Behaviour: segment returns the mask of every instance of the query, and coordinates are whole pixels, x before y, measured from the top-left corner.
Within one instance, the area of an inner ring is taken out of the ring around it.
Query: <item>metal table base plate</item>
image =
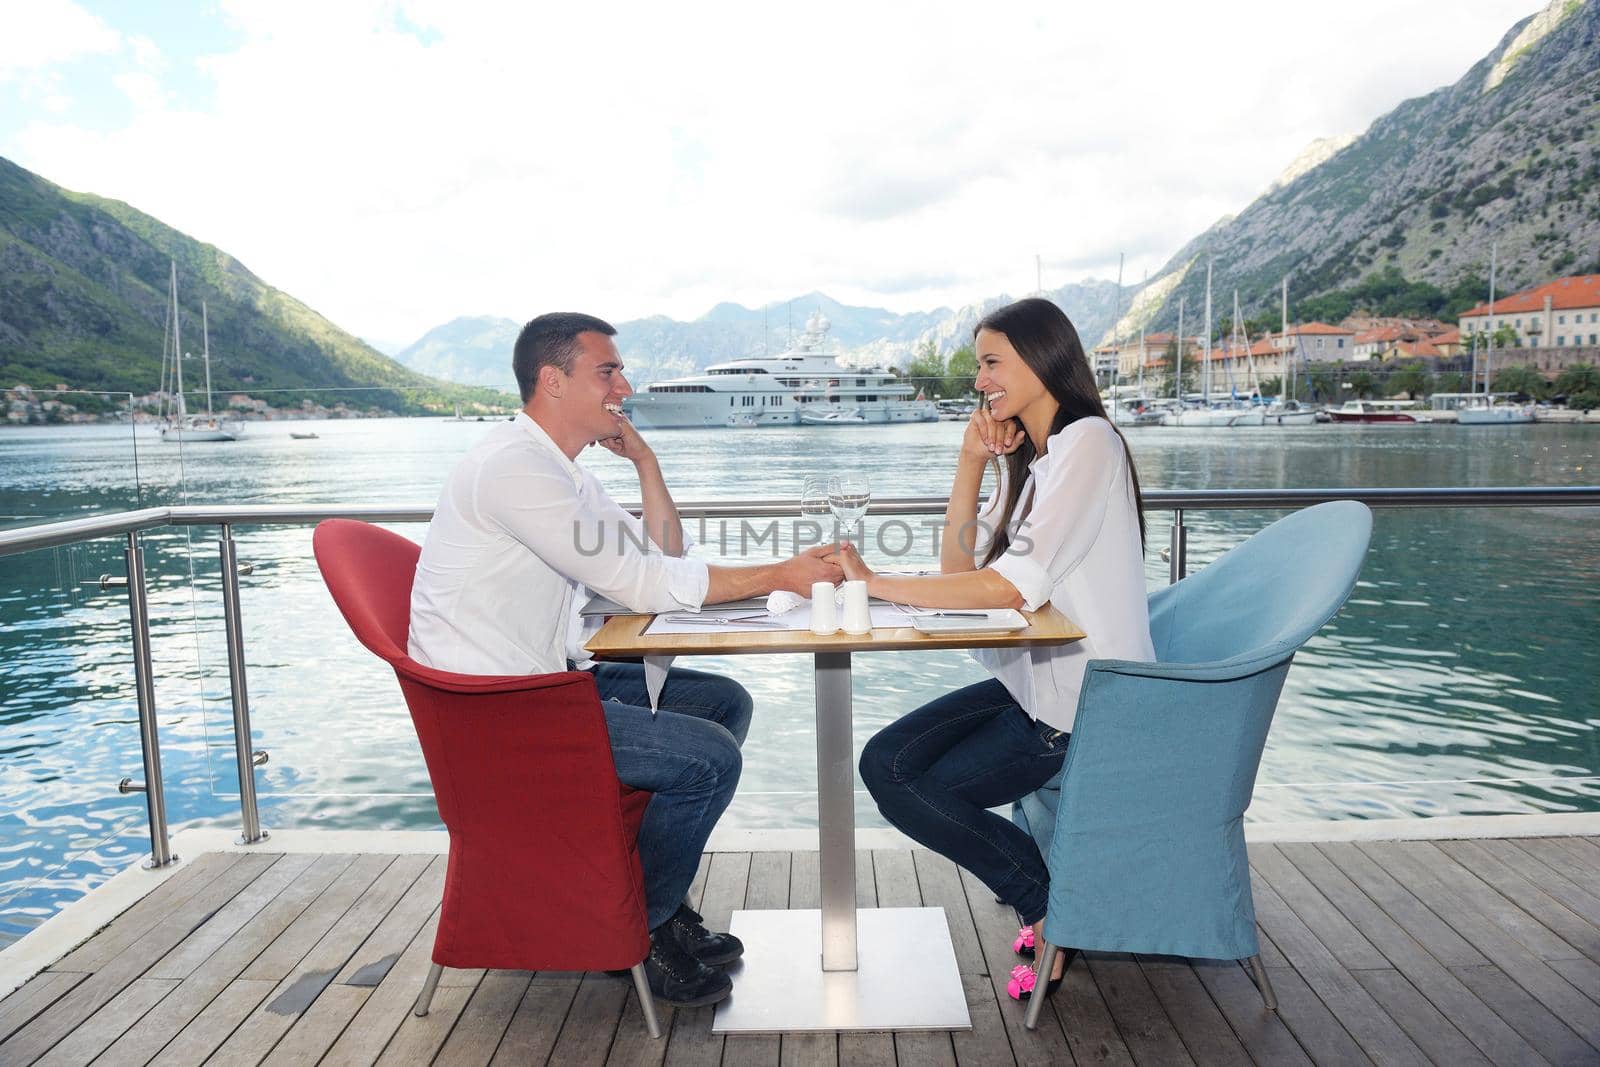
[[[712,1032],[719,1034],[833,1031],[966,1030],[972,1027],[943,908],[882,908],[857,911],[858,970],[824,972],[821,968],[821,919],[819,910],[734,911],[730,930],[746,944],[745,956],[727,970],[733,980],[733,994],[717,1007]]]

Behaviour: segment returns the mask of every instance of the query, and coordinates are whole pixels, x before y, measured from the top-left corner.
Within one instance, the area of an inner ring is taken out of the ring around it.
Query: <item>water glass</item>
[[[859,474],[834,475],[829,479],[827,492],[828,504],[837,523],[843,528],[844,536],[848,538],[863,519],[870,503],[870,486],[866,476]]]

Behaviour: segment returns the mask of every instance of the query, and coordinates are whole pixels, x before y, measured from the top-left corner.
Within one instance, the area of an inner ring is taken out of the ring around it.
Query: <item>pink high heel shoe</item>
[[[1020,1001],[1027,1000],[1036,990],[1038,977],[1033,968],[1025,964],[1018,964],[1012,971],[1007,986],[1008,995],[1013,999]],[[1044,991],[1045,996],[1051,996],[1064,981],[1064,976],[1047,980]]]
[[[1033,958],[1035,954],[1035,935],[1032,926],[1021,926],[1012,946],[1014,953],[1027,958]]]

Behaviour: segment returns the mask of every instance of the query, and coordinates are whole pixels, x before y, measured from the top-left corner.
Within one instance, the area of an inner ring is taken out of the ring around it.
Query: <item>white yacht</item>
[[[935,402],[917,397],[912,385],[879,368],[853,368],[840,365],[837,353],[825,345],[830,322],[819,311],[812,314],[793,348],[777,355],[750,357],[712,365],[701,374],[652,383],[624,401],[624,410],[637,427],[648,429],[703,427],[761,426],[938,421]]]

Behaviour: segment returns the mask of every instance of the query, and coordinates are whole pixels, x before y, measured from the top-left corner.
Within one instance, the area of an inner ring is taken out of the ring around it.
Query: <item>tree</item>
[[[1554,383],[1555,392],[1571,397],[1577,394],[1588,393],[1600,393],[1600,369],[1590,364],[1574,364],[1564,369]]]
[[[1276,396],[1280,394],[1284,387],[1284,380],[1280,377],[1273,377],[1261,379],[1258,386],[1260,394],[1264,396]]]
[[[1506,323],[1502,323],[1493,333],[1492,337],[1493,345],[1496,350],[1519,347],[1519,337],[1514,327]]]
[[[1430,377],[1424,366],[1417,360],[1398,367],[1390,376],[1387,383],[1387,392],[1392,396],[1404,392],[1412,400],[1421,398],[1429,389]]]
[[[1542,399],[1549,395],[1550,387],[1541,373],[1530,365],[1506,366],[1493,374],[1492,391],[1522,394]]]
[[[943,396],[944,381],[946,372],[945,361],[938,353],[932,341],[925,343],[908,365],[907,376],[920,390],[925,390],[937,396]]]
[[[1306,376],[1309,380],[1309,387],[1313,401],[1334,399],[1338,390],[1337,379],[1330,368],[1324,365],[1319,365],[1310,369]]]
[[[947,397],[963,397],[974,391],[978,365],[975,351],[972,345],[968,344],[961,347],[951,354],[946,365],[945,389],[943,395]]]
[[[1365,371],[1358,371],[1349,376],[1348,386],[1357,398],[1365,398],[1373,392],[1374,387],[1372,375]]]
[[[1457,393],[1465,391],[1465,377],[1459,372],[1447,372],[1437,376],[1434,385],[1435,392],[1452,393]]]

